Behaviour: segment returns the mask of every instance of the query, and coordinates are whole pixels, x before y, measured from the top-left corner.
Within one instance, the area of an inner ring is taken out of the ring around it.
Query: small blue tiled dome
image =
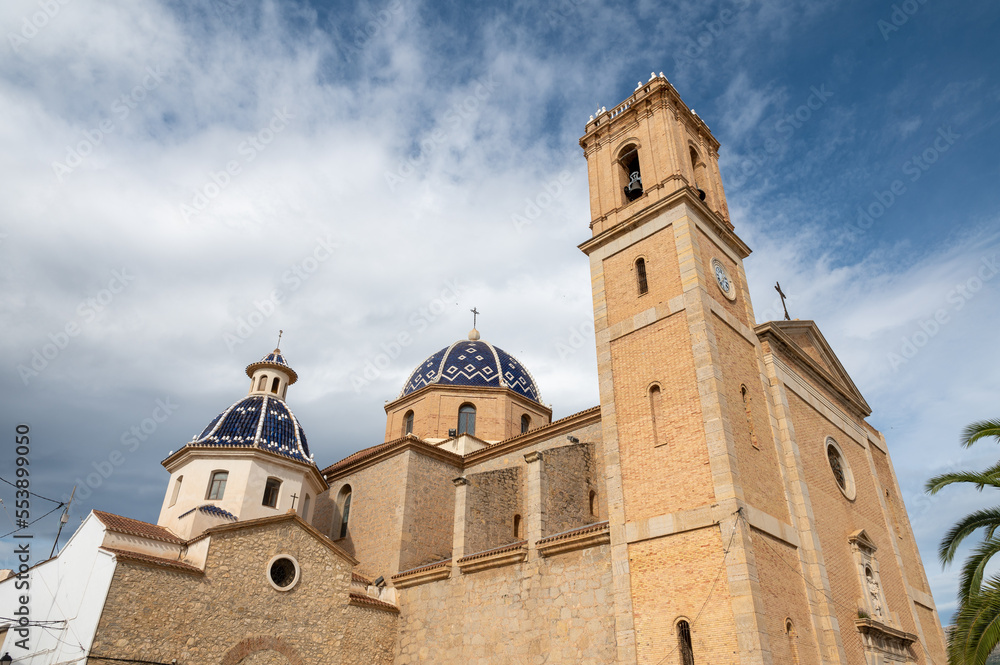
[[[253,377],[255,371],[262,368],[273,367],[279,368],[289,375],[288,385],[294,384],[297,380],[297,374],[288,364],[279,348],[275,348],[272,352],[266,355],[259,361],[246,367],[247,376]]]
[[[431,356],[414,370],[404,385],[400,397],[404,396],[428,385],[435,384],[482,387],[506,387],[523,396],[541,404],[540,393],[530,373],[516,358],[487,342],[479,340],[477,332],[472,339],[462,340],[442,349]]]
[[[191,441],[191,445],[204,445],[243,448],[259,448],[305,462],[312,463],[305,435],[297,420],[284,402],[276,397],[258,394],[244,397],[215,418],[201,433]]]

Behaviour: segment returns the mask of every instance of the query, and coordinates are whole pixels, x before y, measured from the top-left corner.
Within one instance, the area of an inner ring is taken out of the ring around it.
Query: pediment
[[[862,549],[868,550],[869,552],[874,553],[877,549],[877,547],[863,528],[851,534],[848,538],[849,543]]]
[[[755,330],[760,339],[769,338],[777,343],[777,348],[771,347],[775,351],[785,351],[798,366],[804,368],[817,379],[825,383],[830,389],[839,394],[865,416],[870,415],[871,409],[814,321],[808,320],[796,320],[792,321],[771,321],[757,326]]]

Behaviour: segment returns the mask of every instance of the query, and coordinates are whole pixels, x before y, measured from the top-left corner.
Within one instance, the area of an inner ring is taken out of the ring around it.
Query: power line
[[[60,507],[66,504],[61,501],[49,498],[39,494],[26,490],[19,488],[16,484],[1,477],[0,476],[0,481],[18,489],[21,491],[25,491],[33,496],[55,503],[59,504]]]
[[[689,623],[689,628],[695,625],[702,614],[712,596],[723,571],[736,534],[736,528],[739,523],[739,518],[734,521],[729,541],[724,551],[724,556],[721,562],[716,576],[711,586],[707,597],[696,615]],[[656,664],[661,665],[672,655],[676,652],[680,645],[679,642]],[[732,514],[742,516],[742,507]]]
[[[130,663],[137,663],[149,665],[176,665],[176,659],[171,663],[164,663],[159,661],[155,661],[136,659],[106,657],[90,654],[86,656],[89,659],[106,661]]]
[[[52,509],[47,513],[29,523],[6,534],[0,536],[0,539],[5,538],[14,534],[32,525],[51,514],[58,510],[62,507],[62,503]]]

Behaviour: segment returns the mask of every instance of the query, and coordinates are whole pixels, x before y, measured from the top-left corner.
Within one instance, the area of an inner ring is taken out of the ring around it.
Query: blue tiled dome
[[[312,464],[305,434],[295,417],[282,400],[266,395],[250,395],[241,399],[219,415],[190,444],[242,448],[259,448]]]
[[[487,342],[479,340],[461,340],[435,353],[415,369],[406,382],[400,395],[404,396],[430,384],[484,387],[506,387],[523,396],[541,404],[540,393],[530,373],[516,358]]]

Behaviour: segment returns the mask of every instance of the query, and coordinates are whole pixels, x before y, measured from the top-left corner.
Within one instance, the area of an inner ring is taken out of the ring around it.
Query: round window
[[[856,495],[856,491],[852,472],[840,447],[834,439],[828,437],[826,441],[826,451],[829,465],[837,485],[846,498],[853,501]]]
[[[296,560],[289,555],[277,555],[270,560],[267,567],[267,578],[272,587],[280,591],[287,591],[293,588],[299,580],[300,574],[300,569]]]

